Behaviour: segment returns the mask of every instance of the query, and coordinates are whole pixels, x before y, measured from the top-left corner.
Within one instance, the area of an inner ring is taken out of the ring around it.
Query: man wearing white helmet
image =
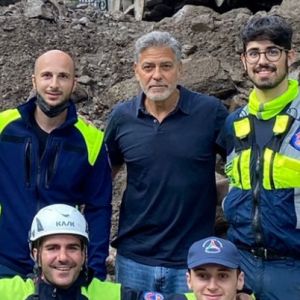
[[[163,295],[158,293],[150,292],[135,291],[127,288],[123,288],[120,284],[102,281],[90,274],[86,266],[87,254],[87,247],[89,239],[87,222],[82,214],[74,207],[63,204],[54,204],[43,208],[34,217],[29,235],[29,241],[31,254],[35,262],[35,277],[26,279],[19,276],[0,279],[0,300],[32,300],[36,299],[43,300],[88,300],[119,300],[166,299]]]
[[[29,278],[25,280],[20,276],[0,279],[0,300],[32,300],[36,299],[43,300],[119,300],[184,300],[207,299],[205,298],[198,298],[197,291],[199,285],[193,274],[195,265],[210,262],[220,263],[220,259],[224,260],[227,255],[227,261],[237,262],[239,257],[233,257],[237,251],[234,245],[229,242],[222,241],[225,249],[211,258],[206,252],[206,248],[201,247],[203,240],[193,245],[190,250],[188,260],[189,268],[193,269],[188,276],[188,283],[195,293],[166,295],[160,293],[145,291],[138,291],[123,287],[119,283],[105,282],[95,277],[91,277],[86,266],[87,254],[87,246],[89,241],[88,228],[85,218],[76,208],[63,204],[53,204],[43,208],[34,217],[29,235],[30,252],[35,262],[35,278]],[[242,287],[242,282],[238,285],[236,283],[231,285],[231,295],[236,295],[236,288]],[[234,300],[226,295],[221,300]],[[216,246],[220,246],[221,242],[214,239]],[[237,268],[238,264],[232,267]],[[214,260],[220,256],[219,260]]]
[[[30,242],[31,254],[35,261],[37,270],[42,280],[65,289],[70,287],[76,280],[85,265],[87,244],[89,239],[88,234],[88,228],[84,216],[75,208],[60,204],[50,206],[46,207],[39,212],[34,218],[32,224],[29,238]]]
[[[122,299],[123,292],[120,285],[101,281],[98,278],[89,276],[86,265],[87,253],[87,248],[89,239],[87,222],[82,214],[74,207],[63,204],[54,204],[43,208],[34,217],[29,235],[29,240],[31,255],[35,262],[35,278],[29,278],[25,280],[19,276],[0,280],[0,300],[31,300],[35,299],[44,300],[50,299],[73,300],[81,300],[85,299],[96,300]]]

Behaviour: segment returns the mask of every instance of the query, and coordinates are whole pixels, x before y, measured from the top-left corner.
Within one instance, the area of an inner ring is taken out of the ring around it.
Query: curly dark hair
[[[267,16],[255,16],[250,19],[241,32],[241,37],[243,44],[244,52],[249,42],[254,41],[268,40],[272,42],[276,45],[280,46],[284,48],[290,50],[292,45],[292,40],[293,30],[290,24],[282,17],[278,15],[271,15]]]

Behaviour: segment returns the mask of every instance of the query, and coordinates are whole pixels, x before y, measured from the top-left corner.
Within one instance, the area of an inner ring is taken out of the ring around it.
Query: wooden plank
[[[111,2],[111,11],[120,11],[121,4],[121,0],[110,0]]]
[[[145,0],[134,0],[134,12],[135,18],[137,21],[141,21],[143,17],[145,2]]]
[[[122,2],[123,12],[124,12],[133,4],[133,0],[122,0]]]

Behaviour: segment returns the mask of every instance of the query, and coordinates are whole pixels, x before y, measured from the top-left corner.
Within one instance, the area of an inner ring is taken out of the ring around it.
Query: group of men
[[[0,279],[0,294],[1,300],[32,300],[36,299],[45,300],[51,299],[72,300],[82,300],[86,299],[95,300],[136,300],[149,299],[172,300],[203,299],[203,292],[209,297],[218,297],[218,299],[236,299],[237,291],[243,288],[244,281],[244,275],[240,268],[241,258],[237,248],[229,241],[216,237],[208,237],[193,244],[189,251],[187,261],[188,268],[187,275],[187,284],[195,293],[165,295],[157,292],[136,290],[131,288],[125,287],[118,283],[101,281],[90,273],[86,265],[87,259],[87,248],[89,241],[88,225],[83,215],[74,207],[64,204],[53,204],[43,208],[34,216],[29,235],[30,252],[35,264],[35,277],[25,279],[18,275],[11,278]]]
[[[140,95],[119,104],[113,109],[104,134],[78,116],[71,100],[76,84],[74,61],[66,52],[51,49],[36,60],[32,80],[36,95],[17,108],[0,112],[0,299],[46,299],[52,295],[58,299],[103,299],[131,299],[163,299],[168,296],[172,299],[214,299],[233,300],[245,281],[246,290],[253,291],[258,300],[300,299],[300,101],[298,82],[288,78],[288,69],[295,59],[295,52],[292,48],[292,28],[281,16],[252,17],[242,30],[243,51],[241,58],[244,69],[254,86],[247,105],[228,115],[220,99],[191,91],[178,84],[182,70],[180,43],[168,32],[153,31],[140,37],[135,43],[134,70],[142,91]],[[103,282],[106,276],[105,261],[108,252],[111,210],[112,179],[126,163],[127,183],[121,205],[117,238],[112,241],[112,246],[117,248],[116,275],[117,284]],[[224,213],[229,226],[227,237],[231,242],[213,237],[216,206],[216,189],[215,174],[216,152],[226,159],[226,173],[230,182],[230,189],[223,202]],[[27,236],[33,219],[30,233],[31,257],[27,247]],[[25,279],[35,268],[37,280]],[[10,298],[21,290],[19,298]],[[196,295],[186,294],[191,288]],[[83,210],[84,218],[77,210]]]

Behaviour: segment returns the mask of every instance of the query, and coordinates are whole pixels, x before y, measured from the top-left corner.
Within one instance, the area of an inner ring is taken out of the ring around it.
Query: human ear
[[[36,248],[33,248],[32,251],[32,255],[35,261],[37,260],[37,252],[38,252]]]
[[[186,272],[186,278],[187,284],[190,290],[192,290],[191,280],[191,276],[189,272]]]
[[[32,81],[33,89],[36,89],[35,76],[36,75],[32,75],[31,77]]]
[[[246,60],[244,54],[241,54],[240,58],[241,60],[245,71],[247,71],[247,67]]]
[[[138,64],[136,63],[134,63],[133,68],[137,82],[138,81],[139,83],[140,79],[138,72],[138,69],[137,71],[138,67]]]
[[[287,54],[288,65],[289,67],[295,62],[296,58],[296,53],[294,49],[292,49],[288,51]]]
[[[237,286],[237,290],[242,290],[244,285],[244,272],[241,271],[239,275],[238,274]]]

